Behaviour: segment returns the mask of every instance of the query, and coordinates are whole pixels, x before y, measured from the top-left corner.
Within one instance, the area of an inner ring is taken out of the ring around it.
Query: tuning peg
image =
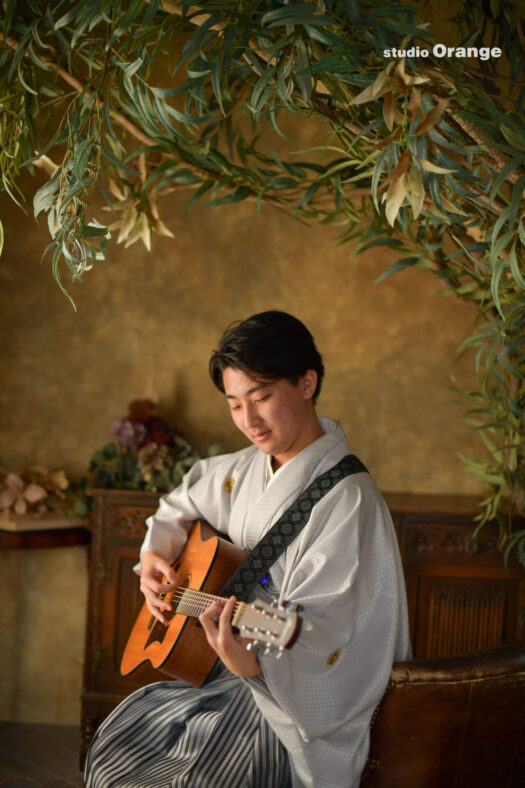
[[[304,609],[302,605],[285,601],[284,600],[283,605],[283,606],[285,610],[293,612],[302,613]]]
[[[282,646],[281,645],[278,649],[276,656],[276,659],[281,659],[282,656],[284,652],[284,647]]]

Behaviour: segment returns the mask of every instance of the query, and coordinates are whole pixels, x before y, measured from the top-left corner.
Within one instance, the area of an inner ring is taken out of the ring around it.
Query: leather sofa
[[[463,656],[418,660],[394,664],[389,685],[372,721],[369,758],[360,785],[369,788],[519,788],[525,785],[525,641]]]

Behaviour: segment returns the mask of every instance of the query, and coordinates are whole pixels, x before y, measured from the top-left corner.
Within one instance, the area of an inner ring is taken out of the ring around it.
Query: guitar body
[[[168,624],[164,625],[155,618],[144,604],[131,632],[122,657],[121,666],[121,675],[128,675],[147,661],[161,673],[171,678],[182,680],[194,686],[201,686],[209,674],[218,657],[208,644],[204,631],[196,618],[173,612],[167,614],[172,616]],[[192,527],[185,548],[173,565],[179,587],[195,589],[208,594],[217,595],[245,558],[245,551],[223,538],[207,522],[196,520]],[[172,604],[175,609],[177,604],[172,600]]]

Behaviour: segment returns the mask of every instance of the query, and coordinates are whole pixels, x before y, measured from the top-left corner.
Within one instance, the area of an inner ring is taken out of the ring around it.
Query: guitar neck
[[[295,610],[272,606],[258,599],[251,603],[239,601],[235,605],[231,624],[238,629],[241,637],[253,639],[264,643],[269,647],[282,649],[290,646],[298,633],[299,623],[298,615]],[[189,617],[197,618],[215,602],[224,602],[224,598],[187,587],[180,587],[166,594],[165,599],[173,604],[173,615],[180,614]]]
[[[226,601],[223,597],[213,595],[186,587],[181,587],[166,595],[166,601],[174,603],[176,613],[196,618],[204,612],[215,602]],[[242,607],[246,603],[238,602],[234,609],[234,620]]]

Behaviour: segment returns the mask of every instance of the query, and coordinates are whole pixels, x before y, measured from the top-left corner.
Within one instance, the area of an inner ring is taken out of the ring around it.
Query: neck
[[[273,470],[275,471],[284,464],[302,451],[325,434],[319,422],[314,409],[313,408],[305,424],[305,427],[301,434],[300,441],[296,443],[292,451],[281,455],[276,455],[272,456],[271,462]]]

